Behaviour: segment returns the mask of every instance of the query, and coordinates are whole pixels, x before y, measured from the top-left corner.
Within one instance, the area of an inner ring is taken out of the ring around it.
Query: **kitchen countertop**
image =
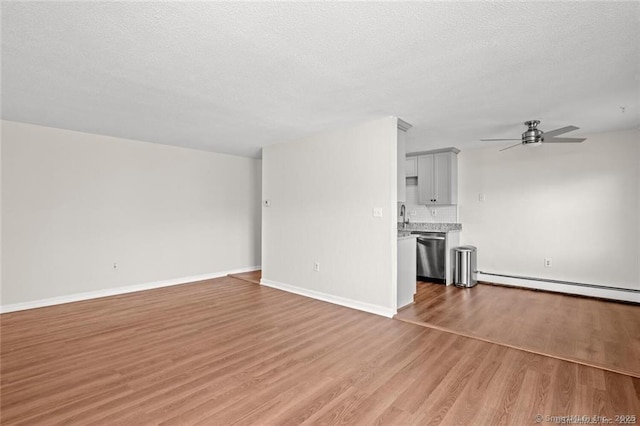
[[[407,234],[399,230],[397,238],[400,242],[400,240],[410,239],[414,239],[418,237],[418,235],[414,234]]]
[[[401,222],[398,225],[398,232],[424,231],[441,232],[457,232],[462,230],[462,225],[459,223],[407,223],[405,228]]]

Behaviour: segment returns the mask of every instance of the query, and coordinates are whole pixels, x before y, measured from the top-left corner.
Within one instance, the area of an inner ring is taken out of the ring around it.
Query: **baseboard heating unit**
[[[497,284],[535,289],[549,291],[581,295],[636,303],[640,303],[640,289],[635,289],[569,281],[535,277],[496,273],[477,270],[478,278],[481,281],[493,281]]]

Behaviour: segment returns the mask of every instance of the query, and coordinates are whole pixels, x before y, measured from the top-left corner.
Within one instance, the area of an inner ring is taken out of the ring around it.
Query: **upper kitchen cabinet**
[[[398,119],[397,134],[397,202],[406,202],[406,188],[405,165],[406,152],[405,148],[406,142],[406,131],[413,126],[403,120]]]
[[[415,177],[417,178],[418,174],[418,167],[417,163],[418,157],[407,157],[405,161],[405,170],[406,178],[410,178]]]
[[[427,205],[452,205],[457,204],[457,155],[459,150],[455,148],[446,149],[422,153],[412,156],[417,158],[418,188],[418,200],[420,204]]]

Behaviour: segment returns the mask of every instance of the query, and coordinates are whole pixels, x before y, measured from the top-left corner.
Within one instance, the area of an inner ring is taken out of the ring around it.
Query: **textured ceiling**
[[[2,115],[4,119],[219,152],[258,157],[263,146],[385,115],[396,115],[415,125],[408,135],[409,151],[454,145],[462,149],[480,145],[479,138],[519,137],[526,119],[540,119],[543,131],[571,124],[582,128],[570,136],[640,127],[640,2],[591,2],[357,3],[97,2],[2,2]]]

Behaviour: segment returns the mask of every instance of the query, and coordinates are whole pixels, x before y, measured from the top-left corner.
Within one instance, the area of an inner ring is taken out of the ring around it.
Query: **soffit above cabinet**
[[[434,154],[446,152],[452,152],[456,154],[457,154],[461,151],[460,150],[454,147],[449,147],[445,148],[427,151],[414,152],[408,153],[407,152],[406,157],[412,157],[424,155]]]
[[[401,130],[405,132],[407,131],[412,127],[414,127],[411,124],[399,118],[398,117],[397,127],[400,131]]]

